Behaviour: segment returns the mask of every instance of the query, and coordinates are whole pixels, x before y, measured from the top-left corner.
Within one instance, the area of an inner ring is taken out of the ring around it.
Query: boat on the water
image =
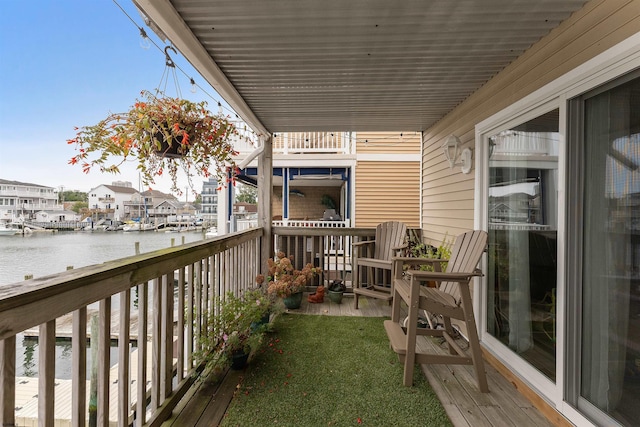
[[[0,223],[0,236],[6,236],[18,234],[19,230],[10,227],[5,223]]]
[[[207,238],[211,237],[215,237],[218,235],[217,230],[218,229],[214,226],[210,227],[209,227],[205,233],[205,237]]]
[[[154,231],[156,227],[152,224],[135,222],[131,222],[126,224],[125,224],[122,229],[124,232],[141,231]]]

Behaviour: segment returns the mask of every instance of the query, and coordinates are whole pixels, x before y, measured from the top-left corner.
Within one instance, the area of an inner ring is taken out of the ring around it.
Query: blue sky
[[[131,181],[136,188],[139,179],[133,164],[119,175],[103,174],[96,170],[84,175],[80,167],[67,164],[76,151],[65,141],[75,135],[74,127],[95,124],[109,112],[127,111],[142,90],[156,90],[165,70],[165,54],[153,46],[147,50],[141,48],[139,30],[112,0],[0,0],[0,129],[0,178],[84,191],[101,184],[108,184],[116,180]],[[188,76],[177,70],[179,84],[183,96],[194,101],[207,100],[212,111],[217,111],[217,95],[180,54],[171,57]],[[138,26],[143,26],[151,38],[163,48],[162,43],[145,24],[130,0],[117,0]],[[188,75],[207,91],[191,93]],[[159,180],[154,188],[168,192],[170,185]],[[171,83],[167,88],[168,95],[175,96],[175,87]]]

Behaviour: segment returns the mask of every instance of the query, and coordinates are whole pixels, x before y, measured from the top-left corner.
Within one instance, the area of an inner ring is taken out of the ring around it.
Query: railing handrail
[[[375,228],[351,228],[343,227],[327,228],[305,227],[297,227],[275,226],[271,228],[274,234],[280,234],[294,236],[345,236],[368,237],[375,235]]]

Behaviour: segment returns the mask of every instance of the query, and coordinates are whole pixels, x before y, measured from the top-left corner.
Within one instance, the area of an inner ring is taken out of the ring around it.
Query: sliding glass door
[[[556,379],[556,293],[557,260],[559,109],[554,110],[489,136],[489,181],[487,209],[489,244],[487,285],[487,332],[532,365],[552,381]]]
[[[575,254],[580,257],[581,284],[576,289],[577,309],[582,314],[579,320],[577,345],[580,370],[577,383],[582,408],[594,407],[625,425],[636,425],[640,419],[640,78],[636,76],[589,93],[572,102],[574,113],[570,119],[577,122],[578,133],[571,143],[576,145],[577,167],[583,177],[581,186],[574,187],[577,191],[576,202],[583,207],[574,211],[582,216],[581,240],[582,244]]]

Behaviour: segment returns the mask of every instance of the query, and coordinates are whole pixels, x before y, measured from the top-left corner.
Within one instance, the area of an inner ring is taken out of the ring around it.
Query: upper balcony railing
[[[0,424],[9,425],[58,425],[66,417],[73,426],[87,426],[89,381],[87,367],[91,359],[97,363],[97,425],[160,425],[196,380],[202,366],[196,363],[196,352],[204,349],[199,338],[207,331],[215,297],[231,292],[237,295],[253,286],[264,257],[260,252],[263,229],[253,228],[246,231],[60,273],[0,287]],[[350,245],[354,239],[370,239],[376,234],[374,229],[291,227],[273,227],[275,248],[294,256],[298,268],[309,261],[323,270],[314,285],[338,278],[350,281],[351,269]],[[17,354],[18,344],[27,333],[38,337],[38,380],[16,377],[16,363],[26,358]],[[71,337],[71,379],[56,379],[56,337]],[[35,388],[26,393],[22,389],[32,383]],[[112,352],[113,343],[117,344],[117,352]]]
[[[274,154],[308,154],[312,153],[329,154],[352,154],[355,149],[355,133],[349,132],[293,132],[289,133],[277,133],[272,145]],[[234,143],[234,147],[239,153],[244,154],[250,153],[258,147],[240,139]]]
[[[290,154],[293,153],[321,153],[350,154],[352,149],[355,145],[355,137],[353,133],[347,132],[294,132],[278,134],[274,141],[273,146],[274,153]]]

